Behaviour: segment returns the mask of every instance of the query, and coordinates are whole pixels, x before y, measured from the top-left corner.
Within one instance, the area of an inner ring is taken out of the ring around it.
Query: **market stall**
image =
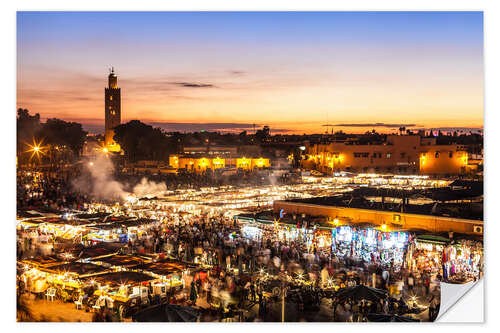
[[[151,261],[151,258],[133,255],[129,255],[113,254],[114,255],[103,256],[90,260],[92,263],[106,267],[116,270],[124,270],[131,267],[142,265],[146,263]]]
[[[47,266],[37,266],[25,264],[23,273],[21,277],[28,291],[38,295],[39,297],[43,297],[43,293],[49,288],[53,288],[57,297],[64,301],[72,301],[78,298],[82,291],[83,285],[81,278],[105,272],[104,268],[90,264],[84,264],[76,262],[70,263],[59,263]]]
[[[154,262],[148,263],[134,267],[132,269],[152,276],[157,279],[152,285],[153,291],[153,296],[157,295],[161,298],[165,298],[167,296],[167,292],[171,289],[184,289],[185,283],[183,276],[184,272],[191,267],[176,261],[160,261],[158,262]]]
[[[22,231],[24,231],[38,229],[39,227],[43,222],[43,220],[36,218],[30,219],[32,218],[27,218],[25,219],[20,219],[16,221],[16,229]]]
[[[21,263],[28,266],[25,267],[33,267],[37,268],[42,267],[48,267],[56,265],[63,263],[62,261],[55,256],[38,256],[36,257],[31,257],[20,261],[20,264]]]
[[[76,220],[72,221],[62,218],[48,218],[43,220],[43,223],[39,225],[39,229],[42,233],[47,234],[64,239],[69,240],[86,235],[90,230],[86,227],[89,223],[88,221]]]
[[[100,257],[113,255],[118,253],[119,248],[112,244],[102,243],[98,243],[97,245],[90,247],[85,247],[77,246],[68,251],[70,252],[74,258],[78,258],[80,260],[87,260],[96,259]]]
[[[241,230],[241,232],[242,236],[248,239],[255,241],[262,239],[263,231],[258,224],[250,222],[250,223],[246,222],[242,225]]]
[[[443,273],[443,277],[445,281],[459,283],[465,283],[479,278],[482,271],[483,261],[483,247],[481,242],[470,240],[460,240],[447,246],[443,251],[442,261]]]
[[[443,251],[450,241],[449,239],[436,235],[425,234],[416,236],[414,241],[410,243],[408,248],[407,265],[410,271],[415,272],[440,273],[442,269],[442,263]]]
[[[332,229],[332,253],[339,257],[348,257],[357,258],[365,262],[374,264],[379,263],[387,265],[393,264],[399,266],[403,265],[405,249],[411,236],[408,232],[400,231],[395,231],[387,232],[378,230],[374,228],[363,228],[345,225]]]
[[[320,227],[314,231],[314,235],[313,242],[315,248],[322,249],[330,249],[332,244],[332,230],[329,228],[322,228]]]
[[[56,288],[57,293],[63,301],[75,301],[82,294],[84,285],[82,281],[84,278],[106,273],[107,269],[103,267],[89,263],[73,262],[52,266],[48,268],[40,268],[41,272],[47,273],[46,276],[48,284],[55,288]]]
[[[106,307],[118,310],[124,316],[128,315],[132,311],[139,309],[142,305],[146,305],[150,303],[148,295],[150,290],[149,288],[150,284],[154,283],[156,279],[149,275],[143,273],[130,271],[122,271],[118,272],[112,272],[94,276],[86,279],[86,283],[94,285],[95,289],[91,302],[94,306],[99,308]]]
[[[85,239],[93,243],[106,242],[124,242],[127,238],[126,231],[121,228],[121,226],[118,226],[112,223],[108,223],[106,224],[96,224],[89,227],[90,231],[86,236]]]

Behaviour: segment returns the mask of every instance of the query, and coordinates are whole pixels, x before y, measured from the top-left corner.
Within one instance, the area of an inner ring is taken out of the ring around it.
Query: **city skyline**
[[[347,132],[363,132],[374,128],[382,132],[395,132],[400,125],[409,128],[483,128],[483,17],[481,12],[260,12],[255,13],[235,12],[19,12],[17,20],[17,105],[47,118],[55,117],[80,122],[93,132],[104,131],[104,90],[108,68],[114,66],[122,92],[122,122],[137,119],[162,128],[190,131],[203,129],[225,131],[253,130],[253,124],[270,126],[274,133],[323,133],[327,123]]]

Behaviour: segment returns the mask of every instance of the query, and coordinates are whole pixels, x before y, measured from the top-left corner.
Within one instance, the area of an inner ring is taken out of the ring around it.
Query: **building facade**
[[[117,78],[113,68],[108,77],[108,86],[105,90],[105,136],[104,147],[109,151],[120,151],[120,146],[113,140],[114,134],[114,128],[121,124],[121,91],[117,84]]]
[[[287,201],[282,201],[278,200],[273,202],[273,211],[276,213],[283,211],[290,215],[296,215],[305,214],[313,216],[322,216],[331,218],[331,220],[336,222],[335,226],[346,225],[352,225],[354,226],[369,223],[378,226],[384,231],[413,230],[423,230],[435,233],[446,232],[454,232],[464,234],[479,235],[483,235],[483,221],[452,217],[421,214],[400,213],[400,212],[365,209],[333,206]]]
[[[171,155],[169,158],[169,164],[171,168],[177,169],[182,169],[188,172],[202,173],[208,170],[214,171],[220,169],[220,170],[233,168],[245,171],[251,171],[258,169],[269,168],[271,165],[269,158],[258,158],[236,157],[210,157],[204,156],[194,157],[183,155]]]
[[[456,145],[435,145],[435,139],[422,137],[418,135],[388,135],[386,141],[381,144],[357,144],[353,142],[337,142],[326,144],[315,144],[306,147],[306,153],[300,165],[307,170],[316,170],[327,174],[340,171],[346,171],[370,173],[396,173],[419,174],[462,174],[468,172],[468,154],[464,146]]]

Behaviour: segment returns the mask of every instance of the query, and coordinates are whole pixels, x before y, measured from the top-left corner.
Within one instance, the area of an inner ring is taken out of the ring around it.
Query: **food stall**
[[[96,243],[101,242],[119,242],[126,238],[126,233],[119,227],[114,224],[96,224],[89,227],[90,231],[86,236],[85,239],[92,242]]]
[[[142,265],[146,263],[151,261],[152,258],[135,255],[131,255],[114,254],[110,255],[104,256],[88,260],[92,263],[106,267],[115,270],[124,270],[136,266]]]
[[[96,242],[120,242],[124,243],[130,240],[135,240],[142,236],[150,226],[158,225],[159,221],[154,219],[144,218],[116,217],[110,217],[104,221],[90,225],[90,232],[87,236],[87,239]]]
[[[118,253],[119,248],[113,246],[109,244],[104,243],[100,243],[96,245],[91,247],[85,247],[77,246],[72,249],[68,251],[74,258],[78,258],[84,261],[89,261],[92,259],[96,259],[102,257],[113,255]]]
[[[24,271],[21,275],[21,280],[22,280],[27,291],[31,293],[36,295],[37,298],[42,298],[44,293],[49,287],[47,279],[47,273],[42,272],[38,269],[34,267],[25,267]]]
[[[42,268],[54,266],[65,263],[58,258],[55,256],[41,256],[33,257],[24,259],[18,262],[18,263],[22,265],[25,271],[26,270],[33,268]]]
[[[159,220],[147,218],[140,218],[126,221],[120,223],[122,231],[126,231],[127,236],[127,240],[136,240],[143,236],[143,234],[147,234],[147,230],[152,227],[160,224]]]
[[[90,231],[87,227],[89,223],[88,221],[76,220],[69,220],[61,218],[47,218],[39,225],[39,229],[43,234],[48,234],[68,240],[73,239],[77,237],[82,237]]]
[[[124,316],[129,315],[131,311],[137,310],[140,306],[149,304],[149,285],[155,282],[155,278],[149,275],[143,273],[130,271],[122,271],[118,272],[111,272],[86,278],[86,282],[95,286],[96,290],[91,301],[95,306],[100,307],[105,306],[109,308],[116,309]]]
[[[176,290],[179,289],[183,289],[185,285],[183,275],[186,270],[192,267],[192,265],[188,265],[176,261],[164,260],[162,261],[147,263],[132,268],[132,270],[144,273],[150,275],[156,279],[152,284],[153,292],[153,296],[158,296],[163,299],[167,296],[167,292],[172,289]]]
[[[21,231],[25,231],[31,229],[38,229],[39,227],[43,222],[44,221],[37,218],[31,219],[25,218],[27,219],[20,219],[16,221],[16,229]]]
[[[50,285],[56,288],[58,294],[62,299],[64,301],[76,301],[81,294],[84,284],[81,279],[88,277],[106,273],[108,270],[104,267],[89,263],[75,262],[71,262],[38,269],[42,272],[46,273],[47,281]]]
[[[40,295],[50,287],[56,287],[57,295],[65,301],[76,299],[81,293],[83,285],[81,282],[81,278],[105,272],[106,270],[99,266],[87,263],[71,262],[62,262],[52,258],[39,260],[24,260],[20,262],[23,265],[24,271],[21,277],[30,292]]]
[[[50,235],[68,240],[73,239],[78,236],[83,236],[89,231],[86,226],[90,222],[81,220],[69,220],[61,218],[51,217],[53,218],[30,218],[17,220],[16,229],[21,231],[32,230],[37,230],[46,235]]]

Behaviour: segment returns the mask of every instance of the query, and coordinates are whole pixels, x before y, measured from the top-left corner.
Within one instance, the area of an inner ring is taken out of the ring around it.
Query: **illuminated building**
[[[389,135],[383,144],[355,144],[347,142],[336,142],[328,144],[317,144],[307,147],[305,157],[301,163],[302,167],[309,170],[316,170],[327,174],[340,171],[385,173],[422,174],[460,174],[468,172],[468,155],[464,146],[456,145],[436,145],[434,138],[423,138],[417,135]]]
[[[458,174],[467,172],[468,162],[468,153],[465,151],[446,149],[442,146],[435,146],[424,150],[420,155],[419,159],[420,167],[420,173],[425,174]]]
[[[183,169],[189,172],[197,172],[201,173],[208,170],[212,170],[231,168],[242,169],[240,170],[250,171],[261,168],[268,168],[271,166],[269,158],[261,158],[233,157],[229,158],[213,157],[193,157],[185,155],[171,155],[169,158],[169,164],[171,168],[178,169]]]
[[[108,151],[120,151],[120,146],[113,140],[114,134],[114,128],[121,124],[121,93],[120,89],[117,84],[117,77],[112,68],[110,73],[108,77],[108,86],[105,90],[105,138],[104,145]]]
[[[231,156],[237,154],[237,146],[218,146],[208,145],[206,146],[192,146],[183,148],[183,155],[200,155],[219,156],[224,157]]]
[[[251,159],[244,157],[240,158],[239,157],[236,161],[237,164],[237,168],[239,168],[245,170],[250,170],[251,168],[252,162],[251,164]]]

